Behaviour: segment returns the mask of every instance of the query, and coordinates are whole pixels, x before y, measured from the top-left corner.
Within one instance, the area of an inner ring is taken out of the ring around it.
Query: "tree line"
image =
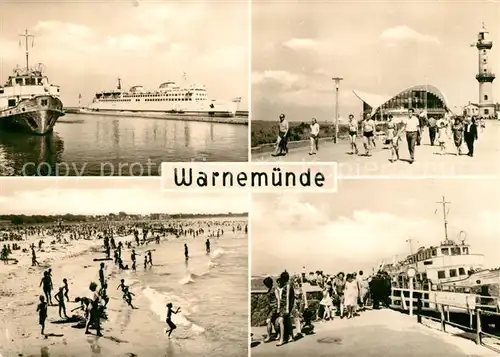
[[[113,220],[130,218],[133,219],[139,219],[144,217],[140,215],[128,214],[124,212],[120,212],[117,214],[111,213],[107,215],[76,215],[72,214],[56,215],[22,215],[20,214],[0,215],[0,221],[16,225],[50,224],[59,222],[66,223],[79,223],[106,219]],[[173,219],[184,219],[207,218],[236,217],[247,217],[248,213],[223,213],[219,214],[172,214],[168,215],[168,218]],[[149,215],[149,219],[157,220],[165,217],[165,214],[154,213]]]

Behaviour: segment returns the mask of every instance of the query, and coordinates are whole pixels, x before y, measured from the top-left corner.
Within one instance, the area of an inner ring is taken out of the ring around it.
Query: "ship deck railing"
[[[489,305],[482,303],[476,303],[473,308],[457,304],[449,303],[439,303],[433,300],[424,298],[425,294],[430,294],[438,291],[432,290],[420,290],[405,288],[392,287],[391,292],[391,307],[407,311],[411,316],[416,315],[418,323],[422,323],[423,318],[440,323],[440,327],[441,331],[445,332],[448,325],[473,334],[473,338],[475,343],[500,353],[500,297],[484,296],[477,294],[467,294],[476,296],[476,301],[484,302],[491,299],[495,305]],[[468,326],[451,320],[454,316],[450,314],[450,308],[452,308],[454,313],[461,313],[464,315],[469,315],[469,322]],[[438,313],[438,317],[426,314],[424,310],[425,307],[431,311]],[[489,329],[489,324],[492,320],[494,324],[493,333],[486,332],[485,329]],[[485,338],[494,340],[496,346],[491,345],[485,341]],[[393,304],[397,301],[401,302],[401,304]],[[430,306],[435,306],[434,310]],[[395,293],[399,293],[398,297]]]

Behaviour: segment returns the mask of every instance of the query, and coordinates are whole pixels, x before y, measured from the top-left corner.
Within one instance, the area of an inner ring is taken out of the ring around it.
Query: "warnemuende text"
[[[334,192],[337,188],[337,163],[267,163],[259,162],[257,163],[163,163],[161,168],[162,186],[163,190],[204,190],[250,189],[254,191],[267,191],[284,190]]]

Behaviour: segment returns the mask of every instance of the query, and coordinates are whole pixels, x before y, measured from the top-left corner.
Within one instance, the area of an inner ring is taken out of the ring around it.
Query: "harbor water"
[[[52,134],[38,136],[8,131],[0,131],[0,175],[43,176],[158,176],[161,162],[246,162],[248,158],[248,126],[228,124],[165,119],[120,117],[101,115],[68,114],[59,119]]]

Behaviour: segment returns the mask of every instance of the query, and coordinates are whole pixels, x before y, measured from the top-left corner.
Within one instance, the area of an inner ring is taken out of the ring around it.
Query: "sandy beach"
[[[209,352],[222,356],[244,356],[247,352],[247,331],[245,322],[247,314],[246,295],[247,276],[243,272],[246,268],[246,231],[231,231],[230,226],[223,226],[227,233],[219,238],[213,238],[211,255],[205,253],[205,235],[178,238],[167,234],[158,245],[153,242],[137,248],[133,245],[138,255],[137,272],[121,271],[110,261],[105,261],[108,287],[109,302],[107,310],[108,320],[102,322],[103,337],[84,334],[84,329],[72,328],[75,323],[52,323],[59,319],[57,306],[49,306],[46,330],[47,337],[41,336],[36,307],[42,290],[39,286],[44,271],[51,267],[54,290],[62,285],[62,278],[68,278],[70,302],[66,304],[67,313],[79,305],[73,300],[77,296],[89,296],[89,282],[98,282],[99,262],[92,259],[104,257],[101,240],[70,240],[67,233],[63,238],[68,239],[68,244],[47,244],[54,238],[45,236],[45,246],[40,250],[36,249],[40,266],[31,267],[31,252],[14,251],[12,257],[20,260],[18,264],[0,264],[0,302],[0,353],[3,357],[18,356],[76,356],[202,356]],[[169,340],[164,334],[166,306],[167,301],[181,307],[181,313],[172,317],[178,328]],[[133,303],[137,309],[131,309],[122,299],[121,292],[116,289],[122,277],[135,295]],[[154,267],[145,270],[142,265],[141,253],[153,248]],[[190,265],[185,267],[182,247],[185,242],[190,246]],[[32,243],[37,243],[41,237],[30,236],[19,244],[25,249]],[[115,238],[116,243],[134,240],[133,234]],[[125,263],[130,264],[130,249],[124,248]],[[235,295],[222,287],[224,283]],[[217,320],[217,314],[224,317]]]

